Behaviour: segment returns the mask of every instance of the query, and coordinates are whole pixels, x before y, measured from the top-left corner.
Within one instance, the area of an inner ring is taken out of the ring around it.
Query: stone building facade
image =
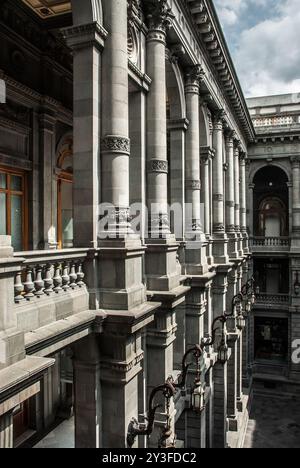
[[[273,388],[277,391],[287,391],[294,394],[299,392],[299,366],[293,357],[299,337],[299,229],[300,187],[299,182],[300,161],[299,157],[300,149],[299,141],[300,127],[300,94],[248,99],[248,104],[256,132],[255,142],[248,147],[249,163],[248,182],[249,186],[248,195],[249,217],[248,224],[253,254],[254,274],[257,285],[257,301],[254,312],[251,318],[249,360],[256,386]]]
[[[173,445],[176,433],[178,447],[195,448],[241,447],[251,401],[252,346],[247,341],[254,328],[253,318],[244,320],[242,307],[249,310],[249,280],[252,275],[248,228],[253,199],[247,196],[248,178],[253,185],[254,172],[271,159],[268,147],[281,149],[286,137],[256,134],[212,1],[187,0],[38,0],[4,0],[0,6],[0,77],[6,84],[6,103],[0,105],[0,285],[1,291],[0,328],[0,447],[32,445],[59,420],[75,416],[75,447],[163,447]],[[287,188],[293,199],[292,276],[297,275],[298,203],[299,164],[292,158]],[[153,426],[146,419],[152,394],[160,404]],[[297,323],[297,298],[295,292],[288,314]],[[279,138],[274,145],[265,142]]]

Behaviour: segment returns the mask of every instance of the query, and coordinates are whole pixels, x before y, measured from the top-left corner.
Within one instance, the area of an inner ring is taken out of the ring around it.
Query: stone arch
[[[262,162],[252,168],[249,174],[249,180],[250,184],[253,184],[256,177],[259,171],[267,167],[277,167],[277,168],[282,170],[282,172],[286,175],[287,179],[287,183],[291,181],[291,175],[287,167],[279,162],[275,162],[271,164],[267,164],[265,163],[267,162],[263,161]]]
[[[102,25],[103,23],[103,17],[102,4],[101,0],[84,0],[84,2],[81,0],[71,0],[72,9],[73,17],[73,22],[74,26],[96,22]]]
[[[210,124],[209,119],[209,111],[206,105],[200,105],[199,115],[200,133],[200,146],[205,147],[211,146],[212,141],[211,140]]]
[[[166,62],[166,77],[167,95],[169,100],[170,110],[170,119],[178,119],[186,117],[186,109],[185,98],[184,83],[182,75],[179,67],[177,63],[173,63],[168,60]]]

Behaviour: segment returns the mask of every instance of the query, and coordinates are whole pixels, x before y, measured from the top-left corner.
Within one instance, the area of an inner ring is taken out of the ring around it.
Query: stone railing
[[[255,238],[251,238],[251,246],[260,248],[261,247],[272,248],[276,247],[287,249],[291,246],[291,242],[289,237],[253,237]]]
[[[288,304],[290,300],[290,296],[287,294],[276,294],[260,293],[256,295],[256,302],[257,304],[261,304],[268,305],[268,304],[273,305],[279,305]]]
[[[21,271],[16,274],[15,280],[14,291],[15,303],[20,303],[25,300],[30,301],[36,298],[40,298],[73,290],[86,286],[84,280],[83,263],[87,256],[87,249],[69,249],[67,250],[35,251],[15,253],[14,256],[22,261],[22,266]]]

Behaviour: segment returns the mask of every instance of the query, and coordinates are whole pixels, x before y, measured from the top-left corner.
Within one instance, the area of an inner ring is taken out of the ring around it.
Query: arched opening
[[[58,244],[59,248],[72,248],[74,236],[73,233],[73,139],[70,135],[63,138],[59,146],[57,161],[57,198],[58,202],[57,219]]]
[[[257,172],[254,178],[253,222],[254,228],[254,233],[255,237],[262,237],[268,239],[284,237],[289,236],[289,207],[288,178],[283,170],[275,166],[269,166],[263,168]]]

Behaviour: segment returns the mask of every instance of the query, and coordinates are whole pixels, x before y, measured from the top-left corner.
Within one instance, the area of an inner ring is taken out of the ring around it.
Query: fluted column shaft
[[[114,209],[112,216],[113,222],[112,235],[116,231],[120,234],[127,234],[129,226],[129,163],[130,145],[128,124],[129,120],[129,113],[128,62],[127,39],[127,3],[122,0],[103,0],[104,22],[109,32],[103,56],[103,81],[102,108],[104,112],[102,126],[102,132],[103,136],[101,144],[102,166],[102,201],[113,205]]]
[[[152,81],[147,102],[147,154],[148,208],[150,216],[149,237],[154,237],[166,235],[170,233],[168,214],[168,171],[167,148],[167,126],[166,103],[166,62],[165,58],[166,50],[166,32],[171,20],[168,9],[160,3],[148,16],[149,22],[149,28],[147,40],[147,74],[151,77]]]
[[[188,226],[194,231],[202,232],[201,219],[201,207],[200,192],[201,188],[200,175],[200,148],[199,125],[199,81],[203,74],[200,66],[191,67],[187,72],[185,90],[186,99],[187,119],[190,121],[186,136],[186,156],[185,160],[186,178],[186,202],[191,205],[192,219],[192,226]]]

